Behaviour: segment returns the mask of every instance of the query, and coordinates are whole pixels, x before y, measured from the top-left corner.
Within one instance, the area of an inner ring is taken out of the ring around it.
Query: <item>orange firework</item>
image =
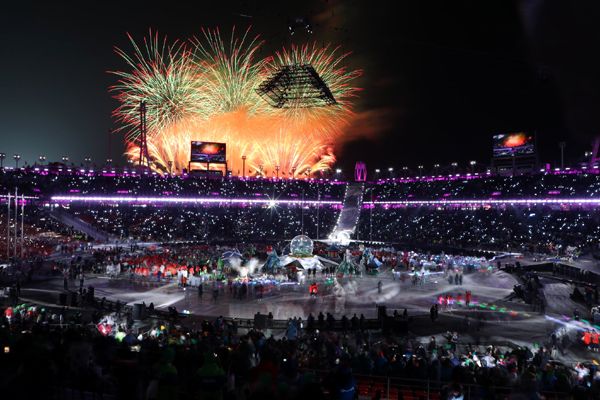
[[[246,156],[246,172],[267,174],[279,169],[283,175],[294,173],[300,175],[310,171],[328,170],[335,160],[332,150],[333,144],[343,139],[344,131],[352,116],[351,101],[358,91],[351,83],[359,75],[359,71],[347,71],[342,65],[347,54],[337,55],[337,49],[310,45],[283,50],[272,57],[256,60],[256,52],[262,44],[257,38],[249,38],[248,30],[238,40],[234,32],[229,41],[223,41],[218,30],[204,32],[204,38],[191,41],[190,50],[185,46],[152,48],[151,44],[161,44],[157,39],[145,42],[147,51],[143,54],[135,44],[136,54],[132,58],[120,51],[134,71],[130,73],[118,72],[119,83],[113,87],[120,105],[115,111],[115,115],[129,130],[127,156],[136,162],[139,155],[139,148],[135,142],[136,136],[132,124],[136,117],[135,103],[144,97],[148,105],[148,144],[152,168],[158,171],[167,171],[169,162],[179,171],[188,166],[191,141],[220,142],[227,143],[228,168],[235,174],[242,173],[242,156]],[[311,64],[335,97],[336,104],[319,107],[302,108],[296,107],[281,109],[270,107],[256,92],[257,86],[282,66],[291,64]],[[170,51],[166,57],[164,51]]]

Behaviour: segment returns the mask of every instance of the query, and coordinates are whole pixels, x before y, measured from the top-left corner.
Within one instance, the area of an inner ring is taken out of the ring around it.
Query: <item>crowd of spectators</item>
[[[587,208],[573,205],[537,206],[498,205],[477,207],[377,205],[372,209],[362,209],[356,237],[365,240],[376,240],[413,245],[424,243],[473,248],[482,246],[488,249],[564,253],[569,246],[581,249],[596,247],[599,230],[600,214],[591,206]],[[99,229],[121,238],[157,241],[188,240],[209,241],[267,241],[289,239],[302,232],[313,238],[326,238],[332,231],[339,215],[339,206],[307,207],[263,204],[239,206],[223,205],[212,207],[150,205],[144,204],[129,205],[72,203],[69,211]],[[323,200],[343,201],[346,185],[339,182],[315,180],[217,178],[211,179],[187,176],[123,175],[106,176],[102,174],[60,173],[41,174],[32,170],[0,172],[0,190],[12,191],[16,186],[22,194],[40,196],[40,206],[47,197],[56,194],[102,195],[189,196]],[[589,198],[597,196],[600,189],[600,174],[578,173],[541,173],[511,177],[486,174],[448,178],[391,180],[365,184],[364,202],[377,201],[448,199]],[[52,226],[51,231],[60,231],[60,227]]]
[[[0,192],[14,192],[15,188],[28,195],[47,196],[59,194],[104,195],[122,194],[152,196],[208,196],[252,198],[265,196],[289,199],[299,199],[303,196],[307,199],[342,200],[346,183],[323,179],[253,178],[241,179],[237,177],[211,179],[180,175],[176,176],[149,174],[122,174],[80,173],[76,170],[70,173],[52,173],[46,174],[27,169],[16,170],[3,170],[0,174]],[[582,173],[555,173],[542,172],[515,176],[487,175],[452,177],[436,177],[417,179],[400,179],[380,181],[366,184],[365,200],[385,201],[408,200],[514,198],[584,198],[595,197],[600,194],[600,174]]]
[[[23,219],[23,246],[21,246],[21,209],[19,208],[18,224],[17,229],[19,240],[16,247],[16,253],[19,258],[23,255],[22,259],[34,259],[38,257],[47,257],[62,247],[74,248],[79,246],[80,244],[89,242],[87,236],[80,233],[52,218],[47,211],[36,206],[27,206],[25,209],[25,216]],[[15,252],[14,239],[15,226],[14,219],[14,207],[11,213],[12,220],[7,228],[7,216],[6,207],[0,208],[0,241],[3,245],[0,251],[0,257],[6,256],[7,231],[11,236],[10,241],[9,256],[13,256]]]
[[[163,241],[186,240],[221,242],[259,242],[263,241],[272,242],[291,238],[302,233],[314,238],[325,238],[331,232],[340,209],[324,206],[318,209],[314,207],[307,208],[288,206],[262,207],[160,207],[149,205],[144,207],[130,206],[111,206],[91,205],[89,206],[73,206],[70,211],[80,218],[107,232],[123,238],[131,237],[144,241]]]
[[[461,342],[456,333],[424,343],[392,336],[376,337],[374,332],[361,328],[362,324],[348,323],[346,328],[330,331],[327,324],[309,329],[296,319],[288,321],[288,326],[282,338],[273,337],[270,330],[243,329],[233,320],[220,317],[213,321],[200,321],[194,328],[164,320],[155,320],[144,327],[133,327],[128,323],[119,324],[110,334],[98,319],[87,325],[81,315],[67,316],[62,310],[47,310],[36,307],[20,307],[4,311],[0,331],[0,341],[5,351],[0,355],[1,385],[8,398],[35,398],[76,397],[83,393],[101,394],[109,398],[144,399],[248,399],[273,398],[354,399],[375,381],[374,376],[394,378],[389,386],[380,389],[397,393],[411,385],[423,392],[428,384],[431,397],[454,400],[469,391],[470,398],[494,399],[512,391],[536,399],[541,392],[557,392],[577,398],[594,398],[600,391],[600,373],[594,363],[568,366],[552,360],[550,347],[543,346],[536,349],[475,346]]]
[[[94,174],[68,173],[62,174],[43,174],[33,171],[20,170],[0,172],[0,193],[13,192],[16,187],[23,194],[47,197],[53,195],[120,195],[143,196],[181,196],[243,198],[273,198],[297,200],[305,199],[342,200],[346,186],[343,183],[316,179],[278,179],[254,178],[240,179],[236,177],[228,178],[202,178],[190,176],[165,176],[153,174],[142,175]]]
[[[581,173],[572,174],[562,173],[545,173],[539,173],[515,176],[485,175],[449,179],[445,178],[395,180],[369,185],[365,197],[366,201],[370,200],[372,195],[374,201],[412,200],[467,199],[487,199],[491,198],[504,199],[531,198],[583,198],[598,197],[600,193],[600,175]]]
[[[593,208],[574,207],[526,206],[474,207],[469,208],[424,206],[420,207],[383,207],[377,206],[371,210],[365,210],[361,213],[358,230],[358,238],[365,240],[381,240],[416,246],[431,245],[452,246],[458,248],[479,248],[504,251],[522,251],[560,255],[565,255],[569,247],[584,250],[597,249],[600,223],[600,212]]]

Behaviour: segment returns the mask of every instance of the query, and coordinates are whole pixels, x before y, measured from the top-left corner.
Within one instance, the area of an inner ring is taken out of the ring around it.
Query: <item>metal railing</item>
[[[465,400],[502,399],[508,399],[511,395],[524,392],[521,388],[505,386],[489,386],[474,384],[453,384],[453,382],[427,380],[370,375],[352,374],[356,381],[356,394],[359,399],[369,399],[376,398],[394,400],[398,399],[409,400],[445,400],[450,392],[456,388]],[[570,399],[570,393],[546,391],[540,391],[544,399],[549,400]],[[331,371],[306,370],[314,373],[322,380]]]

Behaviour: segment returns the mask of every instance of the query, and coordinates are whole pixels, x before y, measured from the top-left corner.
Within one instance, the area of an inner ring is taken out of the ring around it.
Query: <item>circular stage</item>
[[[414,285],[411,279],[395,279],[390,270],[383,270],[377,275],[365,275],[361,277],[326,278],[318,272],[316,279],[309,278],[304,285],[293,283],[276,286],[265,292],[262,298],[256,295],[249,295],[241,300],[233,297],[226,284],[221,288],[216,303],[212,297],[212,285],[206,284],[201,298],[196,287],[181,288],[175,283],[161,284],[153,283],[152,285],[120,279],[95,278],[85,282],[94,286],[98,296],[131,304],[144,302],[148,305],[152,302],[157,309],[165,309],[170,306],[176,307],[178,311],[186,310],[193,314],[204,316],[229,316],[241,318],[253,318],[256,312],[264,314],[272,313],[275,319],[286,319],[296,317],[306,318],[311,312],[315,316],[320,312],[331,312],[337,319],[343,315],[363,314],[367,318],[375,318],[377,314],[376,305],[385,305],[390,313],[394,310],[401,312],[406,308],[410,315],[429,313],[431,305],[440,301],[440,296],[450,296],[451,300],[464,299],[466,291],[472,292],[472,306],[481,304],[492,305],[499,302],[512,293],[513,287],[517,282],[512,276],[501,271],[487,272],[476,272],[465,274],[462,285],[450,284],[443,274],[429,275],[423,284]],[[315,299],[310,297],[308,286],[314,281],[318,282],[319,292]],[[467,309],[465,305],[451,301],[451,308],[456,311],[462,308]],[[383,282],[381,294],[378,288],[379,281]]]

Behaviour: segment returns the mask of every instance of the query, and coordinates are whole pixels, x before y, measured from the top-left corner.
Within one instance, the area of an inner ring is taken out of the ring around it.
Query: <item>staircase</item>
[[[99,242],[109,242],[115,239],[114,236],[104,231],[98,229],[92,225],[82,220],[63,210],[55,209],[49,212],[51,217],[63,224],[88,236]]]
[[[339,238],[341,234],[347,234],[349,239],[355,231],[361,211],[363,200],[363,196],[364,184],[359,182],[355,182],[351,183],[348,183],[343,202],[343,207],[338,217],[338,220],[329,238],[332,239]]]

